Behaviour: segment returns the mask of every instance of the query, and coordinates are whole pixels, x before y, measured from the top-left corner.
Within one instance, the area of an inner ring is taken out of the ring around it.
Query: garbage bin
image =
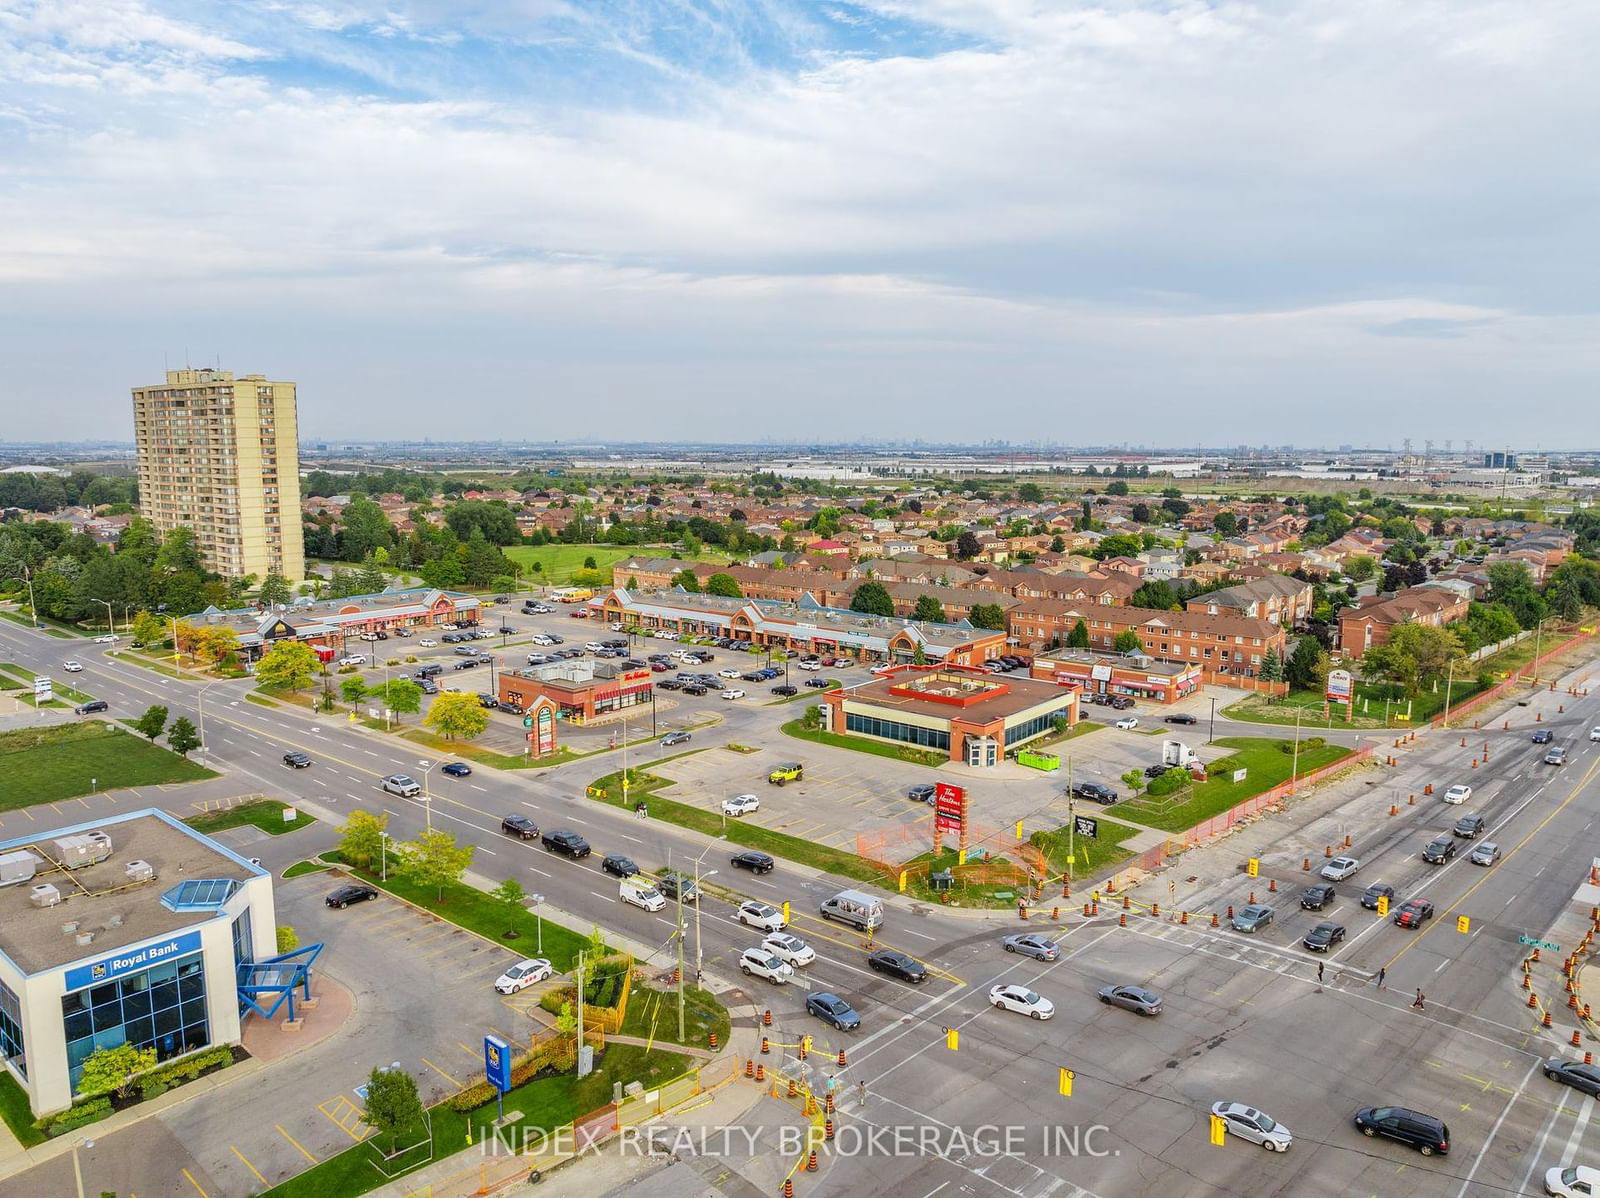
[[[933,891],[949,891],[953,885],[953,870],[945,870],[932,872],[929,877],[930,886]]]

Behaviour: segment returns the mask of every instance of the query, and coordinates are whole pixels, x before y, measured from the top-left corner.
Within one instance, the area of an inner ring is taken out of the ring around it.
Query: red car
[[[1420,927],[1422,923],[1432,917],[1434,911],[1432,902],[1421,899],[1413,899],[1403,903],[1393,917],[1393,922],[1400,927]]]
[[[571,618],[584,619],[589,618],[589,611],[584,608],[577,608],[570,612]]]

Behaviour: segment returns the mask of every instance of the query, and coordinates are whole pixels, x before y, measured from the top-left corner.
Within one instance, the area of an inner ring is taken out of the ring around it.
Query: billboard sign
[[[53,700],[53,681],[50,677],[38,676],[33,679],[33,691],[36,705],[42,705]]]
[[[941,782],[936,784],[935,793],[935,817],[937,829],[959,831],[964,823],[966,807],[966,796],[964,788],[953,784]]]
[[[1351,673],[1346,670],[1331,670],[1328,675],[1325,691],[1325,698],[1332,702],[1350,703],[1353,695],[1353,681]]]
[[[512,1056],[510,1045],[498,1036],[485,1035],[483,1043],[486,1079],[498,1092],[503,1093],[511,1089],[511,1064]]]
[[[1074,817],[1074,825],[1075,835],[1088,838],[1097,839],[1098,833],[1098,822],[1095,817],[1078,815]]]

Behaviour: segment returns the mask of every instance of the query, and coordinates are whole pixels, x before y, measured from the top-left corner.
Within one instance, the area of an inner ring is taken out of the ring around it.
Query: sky
[[[1062,443],[1396,445],[1405,437],[1549,449],[1600,445],[1597,251],[1600,6],[1588,0],[571,0],[0,0],[0,440],[132,436],[130,390],[185,362],[296,380],[304,439],[1048,440]]]

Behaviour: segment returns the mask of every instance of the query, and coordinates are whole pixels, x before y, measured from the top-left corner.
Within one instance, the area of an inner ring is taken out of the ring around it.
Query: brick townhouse
[[[1313,604],[1313,588],[1308,582],[1271,573],[1189,599],[1185,606],[1188,611],[1202,611],[1212,615],[1233,614],[1292,626],[1310,617]]]
[[[1346,657],[1359,658],[1370,648],[1386,643],[1396,626],[1409,622],[1440,627],[1466,617],[1470,599],[1462,591],[1435,585],[1424,585],[1405,589],[1386,599],[1379,596],[1370,597],[1361,605],[1340,611],[1340,648]]]
[[[1118,634],[1131,630],[1138,634],[1144,652],[1157,660],[1201,666],[1205,682],[1227,682],[1230,677],[1255,677],[1269,648],[1282,658],[1286,648],[1285,629],[1272,621],[1235,615],[1192,611],[1176,612],[1142,608],[1079,604],[1045,600],[1028,602],[1008,614],[1008,631],[1014,641],[1039,653],[1064,644],[1080,618],[1087,627],[1091,650],[1113,652]]]

